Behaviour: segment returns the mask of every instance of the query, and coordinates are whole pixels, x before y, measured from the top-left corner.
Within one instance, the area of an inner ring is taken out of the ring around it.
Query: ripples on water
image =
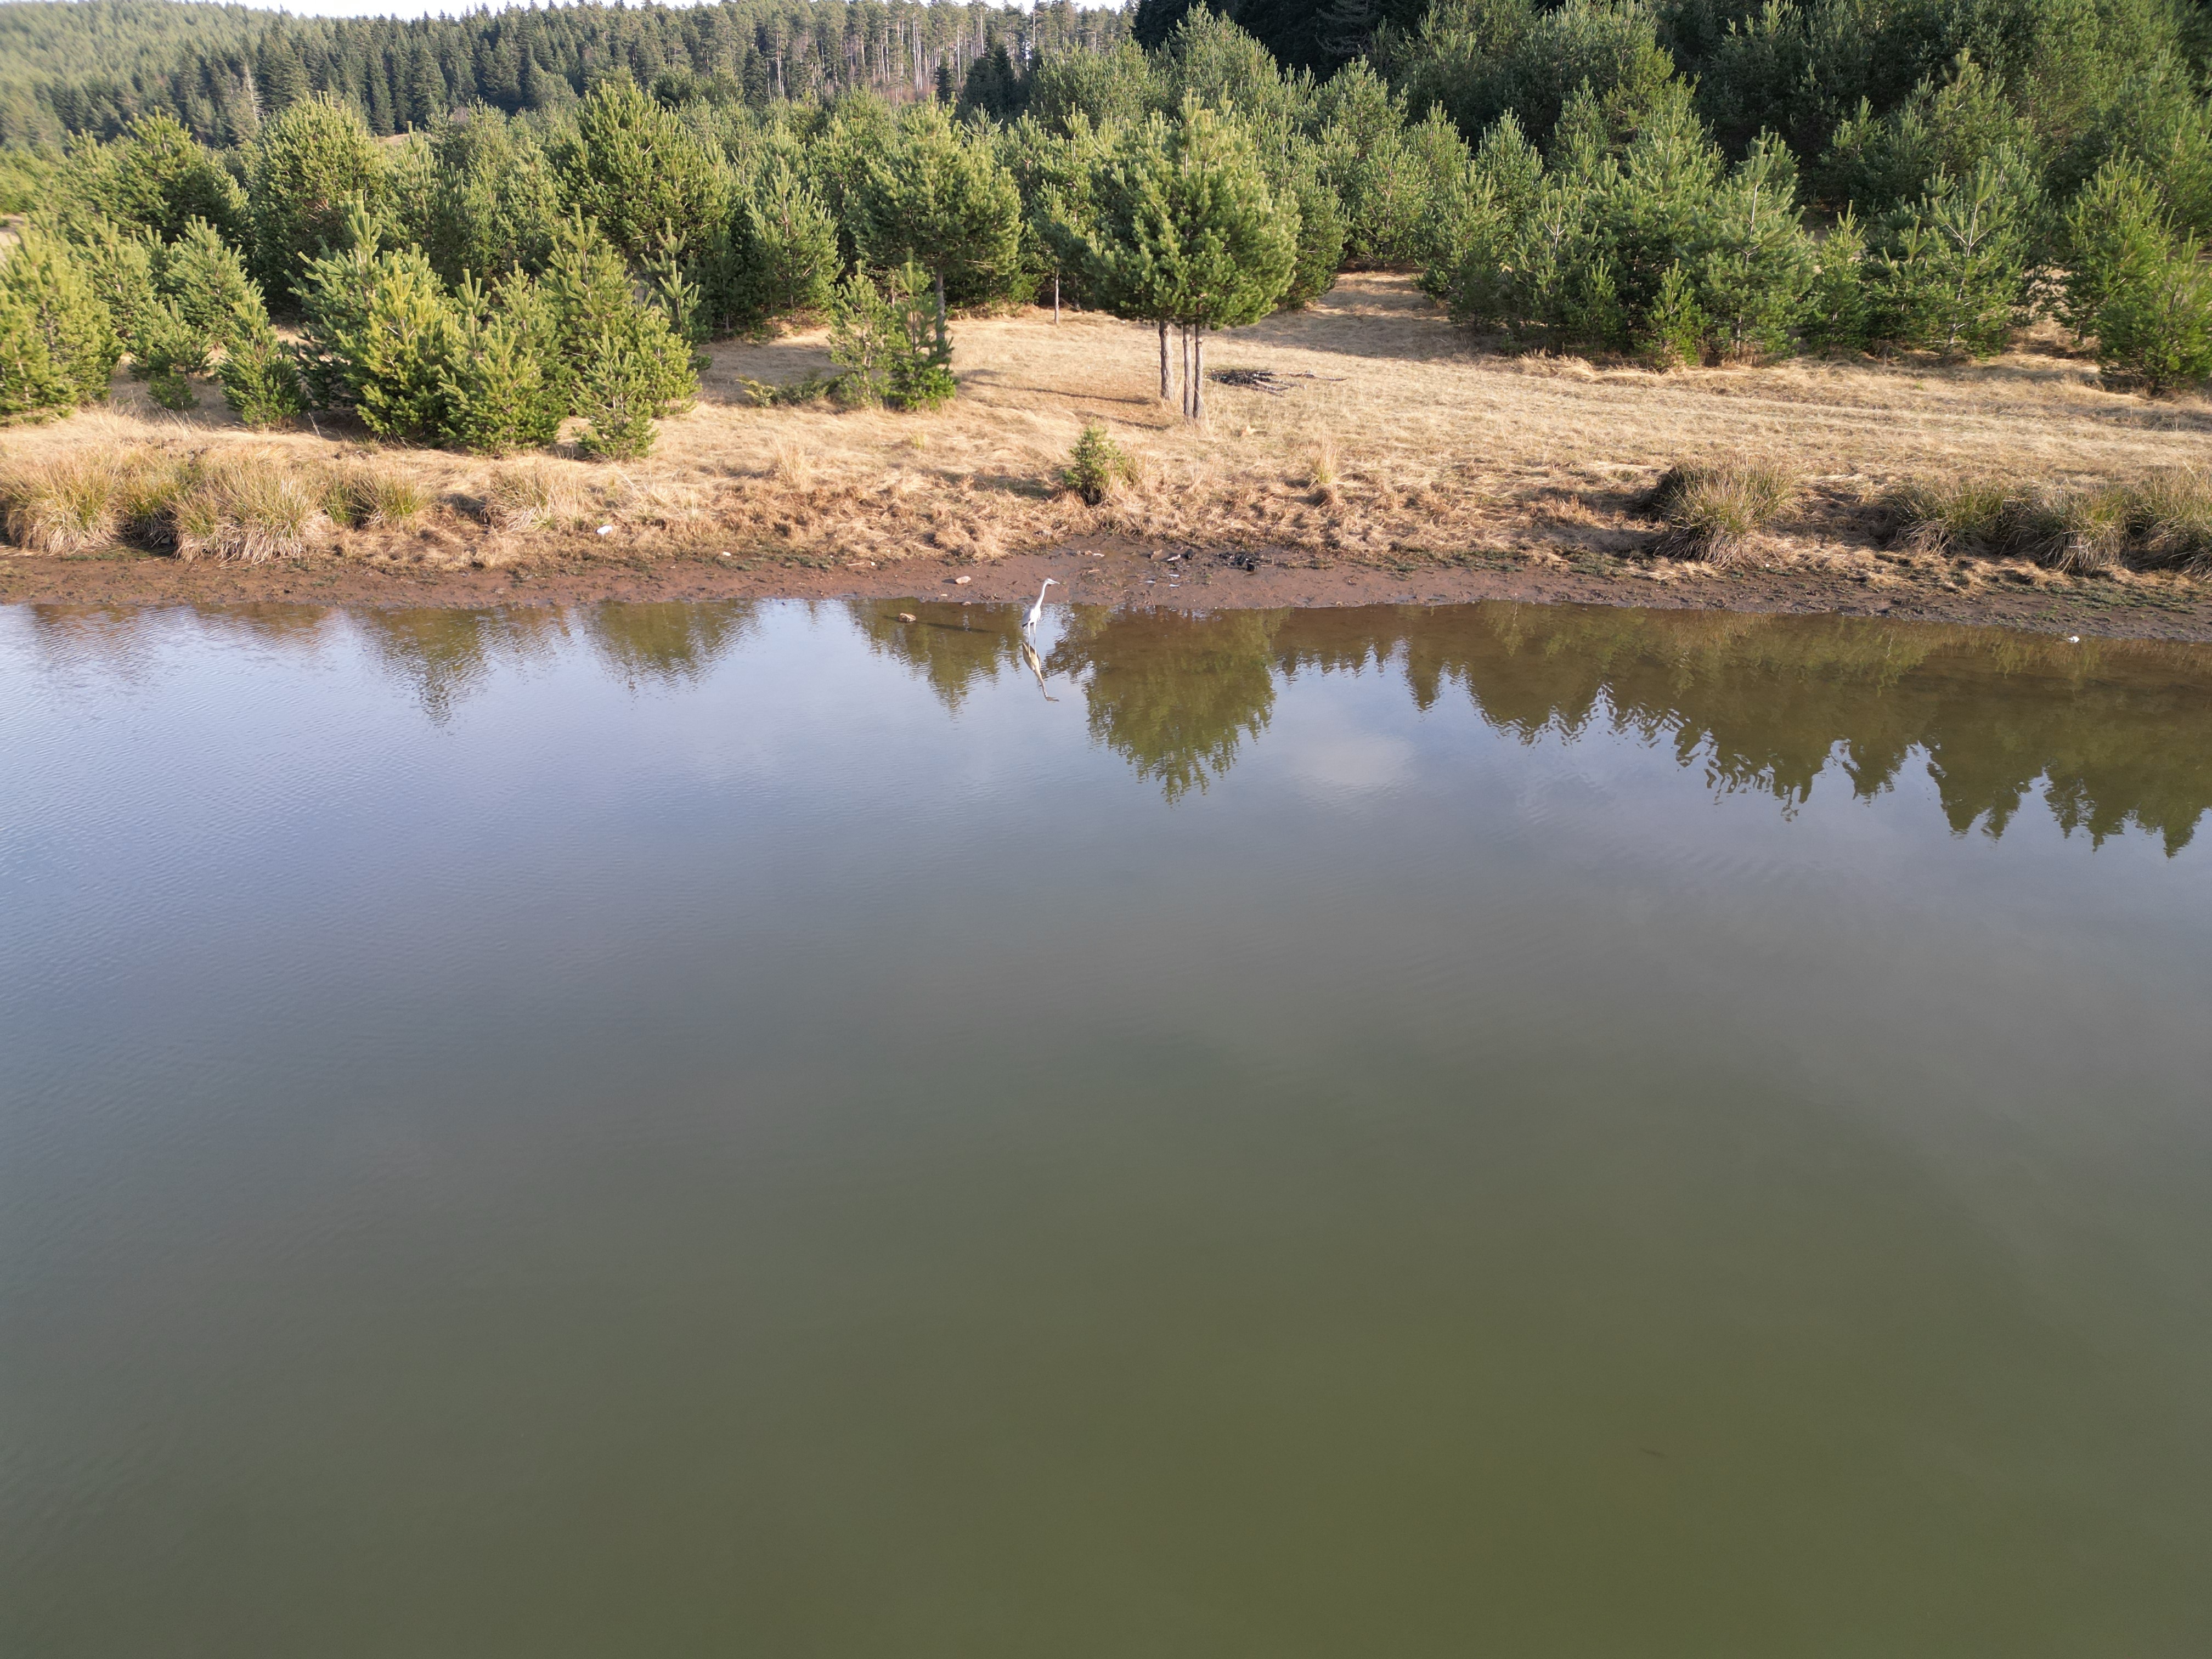
[[[2212,1089],[2211,652],[1858,621],[1501,606],[1176,616],[1056,608],[1032,671],[1012,610],[905,602],[494,610],[0,610],[0,1653],[49,1656],[866,1654],[2161,1655],[2212,1651]]]

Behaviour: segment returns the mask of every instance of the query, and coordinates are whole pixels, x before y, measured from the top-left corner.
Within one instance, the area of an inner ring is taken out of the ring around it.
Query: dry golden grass
[[[558,531],[576,528],[584,514],[584,492],[579,481],[567,476],[558,463],[533,459],[512,463],[495,471],[486,487],[486,514],[495,527],[510,532]]]
[[[251,434],[215,409],[177,417],[152,406],[143,386],[118,380],[115,404],[46,426],[0,432],[0,461],[14,471],[132,447],[198,467],[238,460],[320,476],[365,459],[392,489],[430,504],[404,536],[409,514],[376,507],[297,520],[290,536],[356,556],[459,562],[474,542],[577,535],[626,550],[711,545],[851,562],[931,554],[979,557],[1102,531],[1166,543],[1284,547],[1325,558],[1401,558],[1584,538],[1640,546],[1650,532],[1635,504],[1667,468],[1750,462],[1805,481],[1806,500],[1874,501],[1911,479],[1980,477],[2067,488],[2141,481],[2202,461],[2212,407],[2101,390],[2092,367],[2050,346],[1971,366],[1808,361],[1673,372],[1480,352],[1401,276],[1354,275],[1310,309],[1219,336],[1207,354],[1215,367],[1264,367],[1292,380],[1282,395],[1214,384],[1206,426],[1189,429],[1157,395],[1156,337],[1143,326],[1070,311],[1056,326],[1042,310],[963,322],[955,329],[961,398],[931,415],[755,405],[746,382],[789,383],[830,367],[820,332],[715,346],[696,408],[664,423],[653,457],[617,467],[556,454],[499,462],[436,452],[372,448],[332,428]],[[1072,444],[1092,420],[1132,457],[1132,474],[1091,507],[1058,486]],[[1826,556],[1817,526],[1779,539],[1778,556]]]
[[[412,523],[432,505],[432,497],[421,481],[399,470],[367,459],[356,459],[341,465],[334,472],[325,493],[325,508],[333,520],[347,526],[373,528],[398,528]]]
[[[2158,473],[2143,481],[2136,492],[2138,519],[2135,527],[2142,538],[2145,562],[2182,569],[2198,576],[2212,574],[2212,472],[2175,470]]]
[[[320,541],[329,520],[324,506],[332,486],[319,466],[285,465],[275,456],[234,451],[201,457],[185,469],[169,495],[170,537],[178,556],[189,560],[206,556],[254,564],[302,554]]]
[[[1885,506],[1898,528],[1893,544],[1911,552],[2016,558],[2069,574],[2110,573],[2129,564],[2145,569],[2179,568],[2196,576],[2212,573],[2212,473],[2173,468],[2131,483],[2064,488],[2038,484],[2021,488],[1984,477],[1917,480],[1893,491]]]
[[[1785,470],[1764,463],[1727,462],[1717,465],[1672,467],[1662,477],[1644,505],[1664,526],[1656,545],[1664,552],[1723,566],[1745,557],[1755,537],[1779,517],[1796,495],[1797,483]]]
[[[100,549],[112,542],[120,524],[124,471],[110,452],[64,450],[58,453],[11,459],[0,477],[0,526],[13,544],[33,552],[64,555]]]

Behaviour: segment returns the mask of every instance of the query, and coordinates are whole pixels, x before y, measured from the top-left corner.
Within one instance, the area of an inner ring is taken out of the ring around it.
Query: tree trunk
[[[1204,371],[1203,360],[1204,325],[1201,322],[1194,331],[1194,374],[1193,385],[1191,417],[1194,422],[1202,422],[1204,416]]]
[[[1060,280],[1059,273],[1055,271],[1053,277],[1053,293],[1054,321],[1056,325],[1060,319]]]
[[[1168,345],[1168,321],[1164,318],[1158,320],[1159,350],[1160,378],[1160,399],[1164,404],[1170,398],[1170,374]]]
[[[947,324],[944,275],[939,271],[935,276],[937,345],[949,358],[949,340]]]

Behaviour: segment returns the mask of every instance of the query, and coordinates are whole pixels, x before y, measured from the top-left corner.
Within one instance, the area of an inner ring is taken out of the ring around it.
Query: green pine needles
[[[888,407],[906,411],[937,408],[957,395],[957,382],[950,367],[951,348],[939,324],[927,273],[911,261],[878,280],[864,271],[856,271],[841,285],[833,301],[830,348],[832,359],[844,372],[835,386],[836,399],[848,407]]]
[[[1177,328],[1182,344],[1182,414],[1189,421],[1203,419],[1204,335],[1208,330],[1250,323],[1273,309],[1290,288],[1297,265],[1299,216],[1295,196],[1271,193],[1252,136],[1241,123],[1187,97],[1173,121],[1159,117],[1126,130],[1116,145],[1100,159],[1089,185],[1093,211],[1086,222],[1060,222],[1054,234],[1081,264],[1088,289],[1103,307],[1118,315],[1152,322],[1158,330],[1162,398],[1171,392],[1167,330]]]
[[[631,459],[650,449],[654,422],[696,395],[691,351],[661,307],[644,298],[609,243],[580,219],[560,227],[543,277],[514,270],[488,289],[465,276],[457,294],[441,283],[420,248],[374,253],[360,246],[312,262],[308,270],[300,381],[316,405],[352,410],[371,431],[383,436],[499,454],[550,443],[568,415],[583,417],[577,443],[588,456]]]
[[[1072,450],[1069,461],[1060,476],[1064,486],[1092,507],[1100,503],[1112,486],[1130,477],[1133,464],[1125,451],[1111,439],[1103,423],[1095,421],[1086,422]]]
[[[0,419],[62,414],[106,397],[110,378],[123,351],[112,317],[66,244],[43,231],[31,230],[0,264]]]
[[[2199,240],[2176,231],[2154,178],[2130,157],[2108,161],[2083,188],[2062,222],[2058,240],[2066,270],[2054,313],[2081,337],[2095,337],[2100,363],[2115,380],[2156,392],[2212,378],[2212,274],[2207,274]]]
[[[2212,117],[2202,30],[2175,7],[2104,8],[2089,27],[2043,0],[1990,12],[1774,6],[1719,28],[1608,0],[1437,0],[1416,20],[1341,5],[1293,27],[1264,7],[1240,25],[1209,6],[968,19],[927,8],[915,27],[983,29],[956,74],[940,38],[871,36],[855,53],[787,58],[659,10],[561,8],[411,23],[401,52],[373,24],[234,20],[235,59],[167,65],[162,42],[94,36],[68,8],[24,25],[126,69],[74,82],[48,58],[39,92],[0,96],[0,204],[31,211],[30,232],[0,255],[0,419],[54,416],[100,398],[118,360],[176,408],[204,403],[207,378],[255,426],[335,410],[390,440],[501,452],[570,437],[590,455],[632,456],[696,393],[700,348],[715,337],[830,324],[846,402],[924,410],[955,396],[952,330],[962,313],[1035,301],[1142,321],[1158,344],[1160,398],[1204,418],[1208,337],[1323,295],[1345,261],[1405,269],[1489,344],[1630,359],[1664,373],[1816,351],[1992,356],[2040,315],[2057,319],[2117,386],[2160,394],[2212,379]]]

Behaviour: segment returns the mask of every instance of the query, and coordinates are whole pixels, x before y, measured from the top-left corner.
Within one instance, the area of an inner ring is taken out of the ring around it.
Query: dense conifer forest
[[[975,62],[1002,45],[1017,61],[1110,46],[1126,33],[1118,12],[1077,9],[1065,0],[1020,12],[981,3],[918,3],[914,0],[738,0],[680,9],[580,4],[411,20],[289,17],[240,7],[155,0],[38,0],[0,6],[0,142],[53,141],[72,132],[114,137],[140,114],[172,112],[204,143],[218,146],[249,142],[264,119],[309,93],[329,92],[356,105],[376,136],[427,127],[452,110],[482,104],[511,114],[566,107],[605,76],[623,70],[665,99],[766,103],[867,88],[893,97],[929,94],[945,76],[960,84]]]

